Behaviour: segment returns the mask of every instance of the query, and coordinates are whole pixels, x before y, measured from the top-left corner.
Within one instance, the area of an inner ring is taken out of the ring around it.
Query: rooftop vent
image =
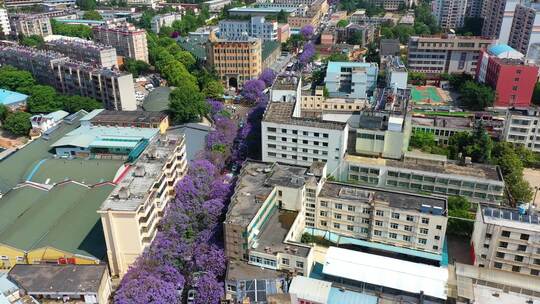
[[[119,189],[118,196],[118,198],[121,199],[128,199],[130,195],[130,193],[129,189],[123,186]]]
[[[134,176],[137,177],[143,177],[145,174],[145,168],[142,166],[141,165],[137,165],[134,170]]]

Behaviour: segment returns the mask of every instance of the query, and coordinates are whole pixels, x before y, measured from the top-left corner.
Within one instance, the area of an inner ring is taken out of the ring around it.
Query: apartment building
[[[308,166],[313,162],[319,161],[326,162],[331,174],[338,166],[346,151],[349,128],[347,123],[328,121],[301,115],[300,102],[270,102],[263,117],[262,124],[262,160],[266,162],[277,162],[295,165]]]
[[[211,0],[203,2],[204,5],[207,5],[210,12],[215,13],[221,12],[221,11],[225,6],[230,4],[231,2],[231,0]]]
[[[530,150],[537,152],[540,152],[540,129],[538,126],[540,122],[540,109],[534,107],[524,109],[511,109],[507,110],[503,134],[503,139],[509,142],[522,145]]]
[[[216,38],[213,32],[209,38],[209,42],[206,49],[207,55],[208,65],[214,68],[217,75],[227,87],[240,88],[245,81],[258,77],[263,68],[262,49],[262,40],[258,38],[245,37],[235,40]]]
[[[43,0],[4,0],[3,2],[6,8],[15,8],[29,6],[39,5],[43,3]]]
[[[523,54],[504,44],[493,45],[481,51],[476,78],[478,82],[487,84],[493,88],[496,92],[495,96],[494,107],[500,107],[504,108],[513,107],[528,107],[531,102],[533,92],[537,81],[539,70],[538,66],[526,63]]]
[[[132,165],[124,176],[98,210],[100,216],[107,247],[107,254],[110,271],[113,276],[123,276],[127,271],[129,267],[137,258],[152,242],[157,232],[157,226],[163,215],[165,209],[170,200],[174,198],[174,184],[185,175],[187,168],[185,140],[183,135],[167,133],[152,139],[142,154]]]
[[[353,155],[346,155],[339,174],[339,180],[356,182],[381,187],[388,187],[401,189],[404,191],[423,192],[446,195],[458,195],[463,196],[475,203],[483,203],[498,204],[503,200],[504,190],[504,181],[498,167],[473,163],[466,161],[464,163],[448,160],[446,156],[420,153],[416,152],[406,152],[401,160],[394,160],[379,158],[371,158]]]
[[[415,0],[370,0],[369,2],[373,3],[373,4],[381,7],[385,10],[389,11],[393,11],[398,10],[401,6],[406,7],[411,7],[413,3],[417,3],[416,2]]]
[[[538,214],[521,210],[480,206],[477,210],[473,233],[471,239],[471,244],[473,251],[474,265],[480,267],[491,269],[498,269],[527,275],[540,276],[540,224]]]
[[[523,4],[517,4],[515,8],[513,19],[508,40],[508,45],[525,55],[527,55],[532,44],[540,42],[540,3],[525,3]]]
[[[385,62],[385,68],[386,74],[386,86],[403,90],[407,89],[408,79],[408,72],[406,67],[399,56],[388,56],[380,60]]]
[[[484,1],[485,0],[467,0],[467,2],[466,17],[470,17],[475,18],[481,17],[482,12],[482,8]]]
[[[3,34],[4,39],[9,36],[11,32],[11,28],[7,12],[7,10],[3,8],[0,8],[0,36],[2,36]]]
[[[108,22],[99,26],[94,26],[92,29],[94,41],[103,44],[112,46],[116,49],[117,53],[121,56],[143,61],[148,63],[148,51],[146,35],[146,31],[142,29],[138,29],[133,25],[126,22],[117,23],[113,22]]]
[[[52,35],[53,39],[46,39],[44,46],[45,49],[61,53],[73,60],[89,63],[89,64],[106,68],[118,67],[118,61],[116,53],[116,49],[110,46],[104,45],[80,38],[63,36],[59,37]]]
[[[330,97],[355,98],[365,99],[372,95],[376,87],[378,74],[378,65],[375,63],[351,62],[329,62],[327,68],[326,75],[324,80],[326,88]]]
[[[45,15],[41,14],[29,15],[31,14],[18,14],[16,15],[10,15],[9,20],[11,25],[12,33],[17,36],[21,35],[28,36],[35,35],[45,37],[53,34],[51,25],[49,17]]]
[[[315,190],[324,177],[325,170],[319,171],[320,167],[324,168],[324,164],[319,163],[312,168],[300,167],[274,163],[265,163],[250,161],[243,164],[224,222],[225,253],[229,260],[243,261],[249,264],[269,269],[284,271],[300,275],[309,275],[313,261],[313,251],[310,245],[299,243],[305,227],[305,213],[303,204],[307,195],[312,195],[313,202]]]
[[[457,29],[463,26],[466,13],[467,5],[468,1],[458,0],[436,0],[432,2],[432,7],[433,13],[438,23],[443,29],[448,30],[453,29]]]
[[[328,98],[324,97],[324,87],[318,86],[312,91],[302,91],[301,96],[301,110],[317,112],[341,112],[350,113],[356,111],[360,111],[369,109],[371,105],[370,106],[369,100],[356,99]]]
[[[327,1],[323,0],[311,0],[309,4],[306,3],[307,9],[302,11],[296,11],[295,14],[288,17],[288,21],[290,28],[298,30],[307,25],[310,25],[316,28],[319,26],[323,16],[328,13],[329,7]]]
[[[450,137],[460,132],[470,132],[474,126],[474,121],[468,117],[457,117],[435,116],[431,116],[427,117],[423,116],[413,116],[411,120],[413,132],[425,132],[433,134],[436,142],[440,145],[447,145]]]
[[[248,36],[261,39],[264,41],[275,41],[278,37],[278,23],[275,21],[266,21],[264,17],[258,16],[254,16],[249,20],[221,20],[219,23],[219,27],[220,37],[226,39],[237,40],[247,33]]]
[[[132,75],[114,70],[102,68],[97,68],[81,62],[75,61],[71,61],[68,57],[52,51],[45,51],[14,45],[7,45],[5,46],[0,46],[0,64],[7,64],[31,72],[38,82],[52,86],[63,93],[90,97],[102,102],[106,109],[115,110],[136,110],[136,103]]]
[[[446,198],[442,196],[423,195],[371,187],[351,185],[332,182],[325,182],[317,196],[314,213],[306,212],[306,226],[310,226],[309,222],[314,222],[316,229],[344,237],[411,249],[441,255],[444,241],[447,222],[447,205]]]
[[[488,47],[495,40],[481,37],[467,36],[458,36],[450,34],[439,36],[412,36],[409,41],[408,63],[409,71],[426,73],[429,77],[437,77],[442,73],[462,73],[475,74],[477,69],[478,60],[480,56],[480,50],[484,47]]]
[[[166,14],[163,14],[154,16],[151,20],[151,28],[153,32],[157,34],[159,33],[161,28],[167,26],[165,27],[170,27],[175,22],[173,21],[181,20],[182,16],[181,14],[177,13],[170,13]]]
[[[507,43],[509,37],[515,11],[516,5],[522,2],[522,0],[484,0],[483,3],[481,13],[481,17],[483,17],[482,32],[482,36],[493,39],[497,39],[501,43]]]

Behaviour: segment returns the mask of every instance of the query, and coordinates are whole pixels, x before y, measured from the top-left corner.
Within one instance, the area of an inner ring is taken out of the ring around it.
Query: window
[[[328,207],[328,203],[325,201],[321,201],[320,205],[322,206],[320,207]]]
[[[276,132],[276,128],[268,127],[267,130],[269,132]]]
[[[377,236],[382,236],[382,232],[378,230],[374,230],[374,235]]]
[[[527,246],[525,245],[518,245],[518,246],[517,250],[520,251],[524,252],[525,250],[526,252]]]
[[[403,235],[403,240],[409,242],[411,241],[411,237],[409,236]]]
[[[376,226],[382,226],[383,224],[383,222],[381,221],[376,220],[375,223]]]
[[[508,237],[506,238],[510,237],[510,233],[511,235],[510,231],[503,230],[501,234],[503,238],[504,237]]]
[[[419,238],[418,241],[419,244],[425,245],[427,243],[427,239],[421,238]]]
[[[521,262],[523,262],[524,257],[522,256],[517,255],[514,257],[514,261]]]
[[[536,260],[535,258],[533,263],[536,265],[540,265],[540,259],[536,258]]]
[[[520,268],[521,270],[520,266],[512,266],[512,271],[515,272],[520,272]]]
[[[410,232],[412,232],[412,229],[413,227],[409,225],[404,225],[404,230]]]
[[[422,224],[429,224],[429,218],[422,218]]]
[[[440,236],[434,236],[435,241],[436,240],[440,240]]]
[[[397,219],[401,218],[400,217],[400,214],[398,213],[392,212],[392,218]]]
[[[349,231],[353,231],[354,230],[354,226],[352,225],[347,225],[347,230]]]
[[[367,218],[362,218],[362,224],[369,224],[370,222],[371,221]]]
[[[438,230],[442,230],[442,226],[440,225],[436,225],[436,229]]]
[[[419,232],[422,234],[428,234],[428,229],[424,228],[420,228]]]
[[[282,264],[287,265],[289,265],[289,259],[285,258],[282,258]]]
[[[505,253],[501,252],[497,252],[496,255],[497,259],[498,258],[504,259],[505,255]]]
[[[503,248],[507,248],[508,247],[508,243],[506,242],[500,242],[499,245],[499,247]]]
[[[407,215],[406,220],[412,222],[414,221],[414,216],[410,215]]]
[[[438,247],[439,246],[435,245],[432,247],[434,250],[438,250]]]
[[[334,223],[333,225],[335,229],[339,229],[340,228],[340,224],[338,223]]]
[[[483,248],[488,249],[489,249],[489,244],[485,244],[484,243]]]
[[[304,267],[304,263],[300,261],[296,261],[296,267],[299,268],[303,268]]]
[[[326,227],[327,225],[327,221],[321,221],[320,223],[322,224],[320,225]]]
[[[524,240],[528,241],[529,239],[529,235],[527,234],[521,234],[520,239],[523,240]]]
[[[335,213],[334,215],[335,219],[341,219],[341,214],[339,213]]]
[[[393,239],[397,239],[397,234],[395,233],[389,233],[389,237]]]
[[[535,269],[531,269],[531,270],[530,274],[536,276],[538,276],[540,272],[540,271]]]
[[[399,229],[399,225],[396,223],[391,223],[390,226],[392,229]]]
[[[371,214],[371,210],[368,208],[363,208],[362,213],[365,214]]]
[[[340,204],[336,203],[335,206],[336,209],[342,209],[342,204]]]
[[[487,239],[491,239],[492,235],[491,233],[486,233],[485,238]]]
[[[379,216],[384,216],[384,212],[381,210],[376,210],[376,215]]]
[[[502,269],[502,263],[499,262],[495,262],[494,264],[494,268],[501,269]]]
[[[347,220],[350,221],[354,222],[355,218],[355,217],[351,215],[347,215]]]
[[[349,205],[348,207],[348,211],[353,212],[355,211],[355,206]]]

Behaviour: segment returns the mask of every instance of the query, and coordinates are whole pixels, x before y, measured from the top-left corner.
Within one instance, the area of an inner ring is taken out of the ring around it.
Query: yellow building
[[[110,271],[113,276],[121,276],[125,274],[129,267],[146,248],[150,245],[157,233],[157,226],[169,201],[174,198],[174,184],[183,177],[187,169],[185,140],[183,135],[173,135],[167,133],[153,139],[147,148],[103,203],[98,211],[100,216],[107,246],[107,253]]]
[[[239,40],[217,39],[213,33],[209,36],[209,42],[207,46],[207,56],[209,66],[213,67],[218,76],[227,87],[232,87],[237,88],[241,86],[243,82],[258,77],[263,68],[262,51],[262,41],[258,38],[245,37]]]

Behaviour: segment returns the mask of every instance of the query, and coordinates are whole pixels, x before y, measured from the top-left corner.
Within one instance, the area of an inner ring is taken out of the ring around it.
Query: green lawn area
[[[164,111],[168,109],[169,100],[169,96],[172,89],[168,87],[158,87],[148,94],[143,103],[144,110],[149,111]]]
[[[49,178],[48,184],[54,184],[68,179],[80,182],[89,185],[107,181],[112,181],[117,171],[124,162],[120,160],[111,160],[93,159],[89,160],[81,159],[74,159],[70,160],[66,159],[48,159],[43,163],[41,164],[31,179],[32,181],[40,183],[46,183]]]

